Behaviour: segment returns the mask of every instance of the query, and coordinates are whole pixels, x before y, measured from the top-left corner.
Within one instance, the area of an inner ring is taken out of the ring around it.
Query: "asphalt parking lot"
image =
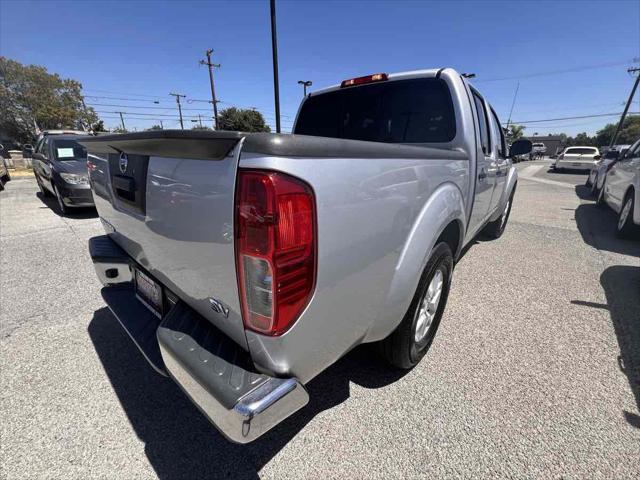
[[[501,240],[475,242],[457,265],[448,306],[432,350],[418,367],[403,375],[389,370],[366,348],[356,349],[309,384],[310,405],[251,445],[228,444],[171,381],[153,372],[104,305],[87,250],[87,238],[103,232],[91,209],[60,218],[52,202],[43,202],[32,179],[14,179],[0,195],[0,415],[2,419],[0,448],[1,478],[250,478],[477,477],[639,478],[640,472],[640,241],[621,241],[614,237],[615,213],[595,206],[583,187],[586,175],[549,173],[547,161],[518,163],[521,176],[509,225]]]

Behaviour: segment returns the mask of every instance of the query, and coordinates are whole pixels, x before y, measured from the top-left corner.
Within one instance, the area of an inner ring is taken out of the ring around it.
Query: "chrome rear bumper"
[[[107,235],[90,239],[89,247],[97,274],[106,286],[102,290],[103,298],[124,329],[149,362],[158,372],[169,375],[222,434],[230,440],[239,443],[251,442],[272,428],[308,403],[309,397],[303,385],[296,378],[276,378],[260,372],[256,369],[248,353],[208,321],[179,299],[165,302],[167,314],[161,320],[144,306],[136,297],[129,267],[133,262]]]

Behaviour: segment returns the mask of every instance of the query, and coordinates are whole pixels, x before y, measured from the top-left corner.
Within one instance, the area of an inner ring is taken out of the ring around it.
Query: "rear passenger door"
[[[478,92],[471,88],[471,97],[473,101],[473,109],[475,112],[475,121],[477,128],[478,135],[476,144],[477,150],[476,156],[477,160],[474,201],[470,222],[470,231],[476,232],[482,226],[490,212],[491,203],[496,177],[496,165],[492,154],[490,125],[488,113],[485,101]]]
[[[504,134],[498,118],[493,108],[490,108],[490,113],[489,117],[493,142],[492,149],[492,157],[494,165],[492,167],[495,171],[495,185],[490,208],[490,212],[494,212],[499,206],[500,199],[502,198],[502,194],[506,186],[506,179],[509,171],[510,163],[506,155],[506,144]]]

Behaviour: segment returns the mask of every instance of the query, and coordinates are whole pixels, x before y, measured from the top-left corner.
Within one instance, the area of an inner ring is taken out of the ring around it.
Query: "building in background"
[[[528,137],[522,137],[529,140],[533,143],[543,143],[546,147],[546,156],[554,156],[561,152],[565,148],[566,144],[566,137],[558,135],[539,136],[535,135]]]

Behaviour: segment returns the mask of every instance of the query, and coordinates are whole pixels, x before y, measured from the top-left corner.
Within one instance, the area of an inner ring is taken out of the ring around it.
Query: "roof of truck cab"
[[[402,72],[392,73],[388,74],[388,81],[412,79],[415,78],[434,78],[438,73],[444,69],[440,68],[437,68],[435,69],[425,69]],[[310,92],[308,96],[313,96],[341,89],[341,83],[334,85]],[[364,84],[362,85],[347,87],[350,88],[356,88],[359,86],[364,86],[369,84]],[[346,77],[344,80],[351,78],[357,78],[358,76]],[[383,72],[373,72],[368,75],[372,75],[378,73],[385,73]]]

